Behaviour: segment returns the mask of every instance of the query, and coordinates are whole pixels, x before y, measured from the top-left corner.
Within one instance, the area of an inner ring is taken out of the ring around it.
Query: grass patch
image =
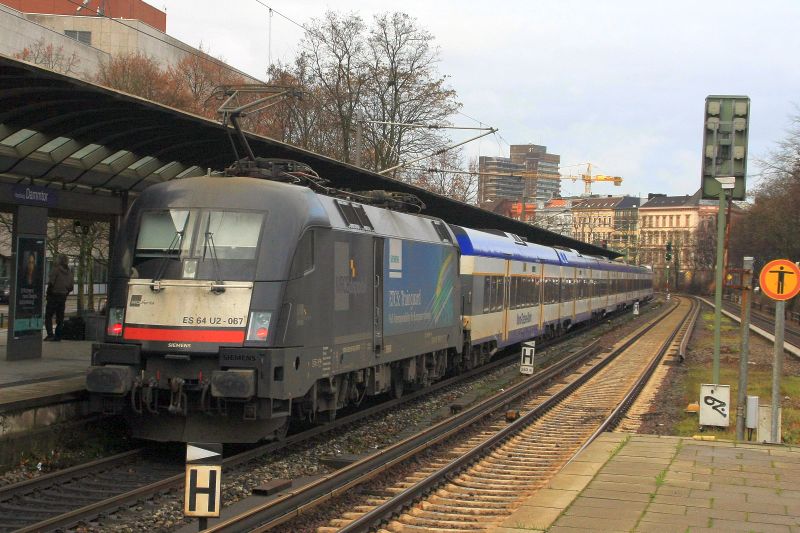
[[[738,360],[731,363],[721,362],[720,369],[720,382],[731,386],[730,426],[726,428],[706,428],[707,433],[717,435],[721,438],[731,439],[735,438],[736,400],[738,393]],[[689,367],[683,385],[684,404],[699,401],[700,385],[710,381],[709,367],[697,364]],[[759,396],[762,403],[767,403],[771,401],[772,371],[750,368],[748,374],[748,394]],[[783,411],[782,430],[784,442],[795,444],[800,443],[800,410],[784,402]],[[674,434],[680,436],[690,436],[697,433],[699,426],[698,414],[684,414],[674,427]],[[783,376],[781,383],[781,396],[796,399],[800,398],[800,376]]]
[[[664,484],[667,472],[667,469],[664,469],[655,476],[655,481],[658,488]]]
[[[721,334],[720,383],[730,385],[731,403],[729,411],[730,423],[729,428],[706,428],[705,433],[727,439],[735,440],[736,400],[738,393],[740,340],[739,327],[724,317]],[[711,382],[711,361],[699,361],[695,358],[688,358],[686,364],[686,374],[681,384],[683,402],[681,406],[681,415],[672,429],[672,435],[689,436],[696,434],[699,428],[699,419],[697,414],[683,413],[683,408],[690,403],[699,401],[700,385]],[[782,439],[787,444],[800,444],[800,376],[784,374],[781,381],[782,415]],[[762,365],[758,367],[750,367],[748,371],[748,395],[758,395],[762,404],[769,404],[771,400],[772,370]],[[692,350],[697,352],[704,351],[713,352],[713,313],[704,311],[701,315],[703,323],[697,325],[712,333],[694,339]]]

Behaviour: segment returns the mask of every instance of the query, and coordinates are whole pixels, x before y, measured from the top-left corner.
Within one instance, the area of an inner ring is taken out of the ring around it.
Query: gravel
[[[516,364],[509,364],[461,384],[451,386],[439,392],[346,428],[335,430],[310,442],[263,457],[225,474],[222,490],[222,501],[228,506],[251,495],[255,487],[273,479],[292,479],[327,474],[330,470],[319,461],[326,456],[349,454],[367,454],[395,443],[410,433],[418,431],[447,415],[451,404],[458,402],[470,403],[487,396],[521,378]],[[77,529],[82,532],[134,532],[167,531],[177,529],[191,522],[183,517],[183,491],[173,491],[133,507],[123,509]],[[628,313],[548,349],[536,354],[541,360],[553,353],[567,354],[584,345],[590,340],[601,336],[601,346],[609,345],[640,325],[641,319],[633,321]]]

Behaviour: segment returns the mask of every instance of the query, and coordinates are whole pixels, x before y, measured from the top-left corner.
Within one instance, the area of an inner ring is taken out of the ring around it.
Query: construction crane
[[[580,178],[584,183],[584,196],[591,196],[591,184],[594,182],[612,182],[616,186],[621,186],[623,180],[620,176],[603,175],[601,174],[593,175],[592,170],[592,163],[582,163],[578,165],[587,165],[587,172],[578,176],[570,175],[562,175],[560,179],[571,179],[575,181]],[[579,166],[577,165],[568,165],[571,166]]]
[[[584,196],[591,197],[591,184],[594,182],[611,182],[616,186],[621,186],[623,179],[618,176],[603,175],[599,174],[595,175],[592,172],[592,163],[579,163],[581,164],[570,165],[559,167],[559,171],[565,168],[569,168],[579,166],[586,165],[587,169],[586,173],[575,175],[571,175],[559,174],[558,176],[551,174],[532,171],[512,171],[512,174],[496,174],[496,175],[519,176],[524,178],[559,179],[565,180],[569,179],[574,182],[579,179],[584,182]],[[482,173],[486,176],[491,174]]]

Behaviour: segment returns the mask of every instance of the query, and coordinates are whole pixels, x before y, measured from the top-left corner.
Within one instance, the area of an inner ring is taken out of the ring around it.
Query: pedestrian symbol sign
[[[797,295],[800,290],[800,268],[794,263],[786,259],[779,259],[768,262],[761,271],[759,280],[761,289],[765,295],[775,300],[788,300]]]

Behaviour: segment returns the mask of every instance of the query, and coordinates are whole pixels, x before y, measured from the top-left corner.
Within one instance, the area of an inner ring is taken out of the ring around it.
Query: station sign
[[[730,177],[735,178],[732,194],[732,200],[744,200],[747,159],[750,101],[748,96],[710,95],[705,99],[703,138],[701,180],[703,199],[718,199],[721,191],[721,185],[717,178]]]
[[[184,515],[188,517],[219,517],[221,508],[222,455],[222,445],[217,443],[187,443],[185,492]]]
[[[521,354],[520,371],[523,374],[532,375],[534,371],[535,341],[523,342]]]
[[[765,295],[775,300],[788,300],[797,295],[800,290],[800,269],[796,264],[789,260],[785,259],[772,260],[764,266],[760,273],[759,280],[761,289]]]

